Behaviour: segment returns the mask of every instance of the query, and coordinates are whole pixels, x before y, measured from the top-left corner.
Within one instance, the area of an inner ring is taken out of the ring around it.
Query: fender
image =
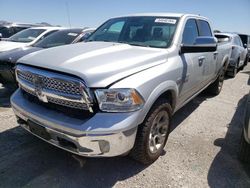
[[[173,108],[172,110],[174,113],[174,109],[176,105],[176,101],[178,94],[178,87],[176,83],[176,82],[169,80],[164,82],[163,82],[156,87],[151,93],[145,103],[143,108],[141,112],[141,116],[138,119],[138,124],[141,124],[144,120],[146,116],[150,110],[153,105],[160,96],[166,92],[169,91],[172,93],[172,98],[173,102],[172,107]]]

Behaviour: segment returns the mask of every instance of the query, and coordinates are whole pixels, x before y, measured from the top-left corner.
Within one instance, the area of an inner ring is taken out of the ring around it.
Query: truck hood
[[[106,87],[115,82],[123,78],[149,68],[167,62],[167,50],[155,48],[132,46],[127,44],[104,42],[88,42],[86,43],[80,43],[47,49],[29,54],[18,60],[18,63],[26,64],[67,73],[80,77],[83,79],[88,87]]]
[[[1,41],[0,44],[0,53],[6,51],[18,48],[25,46],[29,45],[27,44],[29,43],[26,43],[12,42],[8,41]]]
[[[0,63],[1,61],[4,62],[8,62],[13,63],[15,64],[19,58],[20,58],[30,53],[44,49],[42,48],[35,47],[29,46],[25,47],[23,47],[7,51],[0,53]]]

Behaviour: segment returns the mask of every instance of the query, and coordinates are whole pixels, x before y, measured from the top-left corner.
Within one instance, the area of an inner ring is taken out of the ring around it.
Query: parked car
[[[41,40],[30,46],[19,48],[4,52],[0,53],[0,82],[3,83],[16,83],[14,71],[14,68],[18,59],[28,54],[45,49],[58,46],[75,43],[80,42],[85,40],[87,36],[95,30],[90,28],[83,29],[77,28],[73,29],[63,29],[59,31],[55,32],[51,34],[47,37]]]
[[[245,118],[243,124],[243,129],[241,137],[240,154],[239,152],[241,161],[250,163],[250,93],[249,93],[246,105],[245,112]]]
[[[238,71],[239,70],[243,69],[245,60],[247,55],[247,51],[246,50],[243,46],[242,42],[239,36],[239,35],[232,33],[216,33],[215,35],[219,42],[219,43],[222,42],[228,41],[231,43],[232,49],[231,57],[229,63],[229,65],[227,69],[227,74],[232,77],[235,77]]]
[[[40,138],[56,146],[79,155],[91,157],[110,157],[129,153],[135,159],[145,164],[149,164],[153,162],[160,156],[168,138],[171,118],[174,113],[205,89],[215,95],[220,93],[223,83],[225,69],[230,57],[228,53],[219,61],[218,55],[232,49],[220,44],[217,48],[217,41],[210,27],[209,19],[198,15],[158,13],[155,14],[141,14],[110,19],[102,25],[88,38],[87,42],[57,47],[37,52],[19,59],[16,68],[16,72],[19,89],[11,96],[11,105],[17,117],[17,121],[23,128]]]
[[[7,41],[0,41],[0,53],[6,51],[7,51],[18,48],[32,45],[40,40],[41,40],[47,36],[59,30],[64,29],[61,27],[36,27],[32,28],[26,29],[20,32],[19,32],[7,39]]]
[[[246,58],[244,65],[247,65],[248,61],[250,61],[250,35],[242,34],[238,34],[240,37],[242,41],[244,48],[246,48],[248,52]]]
[[[3,38],[8,38],[17,33],[25,29],[32,27],[39,27],[44,26],[40,24],[36,24],[20,23],[6,23],[1,25],[0,26],[0,41]]]

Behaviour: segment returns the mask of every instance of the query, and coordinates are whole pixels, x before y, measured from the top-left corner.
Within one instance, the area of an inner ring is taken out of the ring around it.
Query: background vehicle
[[[155,161],[161,154],[167,140],[170,128],[170,120],[173,114],[207,87],[209,92],[215,95],[219,94],[223,84],[225,68],[229,60],[230,54],[226,54],[222,59],[217,57],[228,48],[217,48],[217,41],[213,34],[208,19],[197,15],[157,13],[153,14],[142,14],[110,19],[101,26],[88,38],[87,42],[57,47],[37,52],[19,59],[16,68],[17,81],[20,87],[11,97],[11,104],[19,123],[23,128],[42,139],[54,145],[79,155],[87,156],[110,157],[124,154],[129,152],[133,158],[145,164],[149,164]]]
[[[40,24],[36,24],[20,23],[3,23],[5,24],[0,24],[0,41],[3,38],[8,38],[17,33],[25,29],[32,27],[40,27],[44,25]]]
[[[51,34],[47,37],[40,40],[34,44],[30,46],[19,48],[4,52],[0,53],[0,82],[3,83],[15,83],[16,81],[15,79],[14,68],[18,59],[24,56],[33,52],[39,51],[43,49],[59,46],[69,44],[80,42],[85,40],[88,35],[94,31],[94,29],[86,28],[84,29],[77,28],[73,29],[63,29],[59,31],[55,32]]]
[[[250,61],[250,35],[242,34],[238,34],[240,37],[242,41],[243,45],[247,50],[248,51],[244,65],[247,65],[248,61]]]
[[[0,41],[0,53],[6,51],[22,47],[27,46],[29,46],[35,43],[53,33],[64,28],[58,27],[36,27],[32,28],[26,29],[20,32],[19,32],[7,39],[7,41]]]
[[[236,76],[238,70],[243,69],[247,53],[246,49],[244,48],[242,42],[240,38],[237,34],[231,33],[215,33],[215,35],[219,42],[223,42],[228,41],[230,42],[232,47],[232,51],[229,63],[227,70],[227,74],[230,76],[235,77],[235,74]]]
[[[241,138],[240,156],[240,159],[244,162],[250,162],[250,95],[249,93],[246,105],[245,116],[245,118],[243,124],[243,128]]]

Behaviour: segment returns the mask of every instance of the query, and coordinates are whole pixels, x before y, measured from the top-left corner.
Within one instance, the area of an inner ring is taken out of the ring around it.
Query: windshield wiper
[[[150,47],[142,44],[135,43],[131,43],[124,41],[118,41],[118,43],[126,44],[134,46],[148,47]]]
[[[111,42],[113,41],[103,40],[94,40],[90,39],[92,40],[88,40],[85,42]]]

